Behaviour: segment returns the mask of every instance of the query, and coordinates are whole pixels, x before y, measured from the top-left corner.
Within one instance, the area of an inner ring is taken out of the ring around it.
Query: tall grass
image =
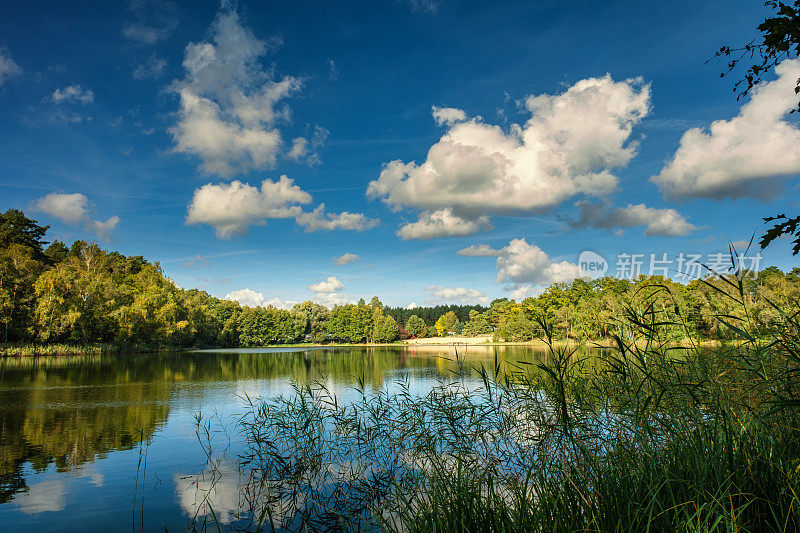
[[[674,344],[676,331],[686,327],[682,319],[667,321],[663,303],[671,300],[666,286],[649,286],[633,299],[620,318],[629,334],[591,358],[570,347],[553,343],[546,323],[541,323],[550,351],[537,365],[497,361],[490,368],[480,367],[481,384],[460,379],[458,370],[420,397],[411,393],[408,382],[370,392],[360,381],[355,399],[344,403],[322,384],[295,387],[293,395],[270,399],[250,399],[250,408],[238,422],[246,443],[238,465],[244,477],[241,488],[252,529],[329,530],[480,531],[790,531],[800,529],[800,322],[796,313],[781,309],[782,324],[756,337],[746,308],[737,316],[717,317],[738,339],[710,350],[697,343]],[[735,302],[746,306],[741,270],[725,278]]]

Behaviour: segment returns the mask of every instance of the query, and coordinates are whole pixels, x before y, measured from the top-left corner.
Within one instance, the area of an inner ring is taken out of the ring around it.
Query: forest
[[[25,345],[100,345],[116,351],[198,347],[254,347],[272,344],[306,343],[386,343],[408,338],[454,334],[491,336],[495,341],[522,342],[543,336],[545,327],[554,339],[597,340],[624,334],[622,316],[644,301],[667,322],[680,320],[685,326],[672,332],[677,340],[688,336],[710,339],[725,339],[731,330],[720,326],[719,316],[736,316],[738,307],[725,280],[712,276],[682,284],[661,276],[641,276],[633,281],[609,277],[553,284],[539,295],[521,300],[497,299],[488,307],[461,305],[411,308],[386,308],[378,298],[329,308],[307,300],[288,310],[271,307],[243,307],[236,302],[216,298],[201,290],[179,288],[163,273],[159,265],[139,256],[127,256],[100,248],[97,244],[78,241],[69,246],[59,241],[44,241],[48,229],[18,210],[11,209],[0,215],[0,335],[4,346]],[[753,322],[766,329],[780,322],[780,309],[795,310],[800,299],[800,268],[786,273],[772,266],[755,275],[745,272],[741,280]]]

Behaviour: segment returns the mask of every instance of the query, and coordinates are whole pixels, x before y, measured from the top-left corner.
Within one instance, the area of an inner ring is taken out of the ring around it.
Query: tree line
[[[44,239],[47,229],[18,210],[11,209],[0,215],[0,338],[5,343],[110,344],[121,349],[156,349],[166,347],[245,347],[304,342],[386,343],[405,338],[456,334],[493,336],[496,341],[526,341],[548,333],[557,338],[585,340],[606,338],[621,333],[622,321],[617,321],[629,306],[645,301],[666,318],[680,317],[687,326],[674,334],[714,338],[726,335],[717,317],[735,314],[729,299],[730,286],[725,280],[711,277],[682,284],[660,276],[642,276],[633,281],[610,278],[553,284],[538,296],[521,300],[497,299],[488,306],[438,306],[409,309],[385,307],[376,296],[371,301],[326,307],[308,300],[287,310],[271,307],[244,307],[236,302],[216,298],[198,289],[181,289],[165,276],[157,262],[102,249],[95,244],[77,240],[70,246],[58,241],[47,243]],[[800,296],[800,268],[785,274],[773,266],[752,279],[748,274],[742,278],[747,297],[752,299],[751,312],[765,327],[781,321],[779,309],[796,309]],[[649,299],[653,290],[661,296]]]

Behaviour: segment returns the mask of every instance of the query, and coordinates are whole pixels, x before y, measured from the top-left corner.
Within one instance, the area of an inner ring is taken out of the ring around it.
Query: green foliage
[[[336,306],[331,310],[325,325],[327,339],[338,342],[358,343],[371,342],[377,342],[381,343],[395,341],[399,336],[399,328],[394,318],[384,314],[384,307],[377,297],[373,297],[368,306],[362,298],[356,305],[348,304]]]
[[[487,311],[486,307],[478,305],[436,305],[438,306],[405,308],[400,307],[394,308],[385,308],[383,313],[393,316],[398,324],[406,324],[412,315],[416,315],[420,318],[427,324],[433,325],[439,317],[446,313],[451,311],[455,313],[460,322],[466,322],[469,318],[469,311],[474,310],[481,312]]]
[[[470,336],[476,336],[490,334],[494,331],[491,322],[491,316],[489,312],[482,313],[472,309],[469,314],[469,321],[464,325],[463,334]]]
[[[319,304],[310,301],[306,301],[294,306],[292,310],[295,324],[295,339],[306,341],[321,342],[327,340],[325,325],[330,313],[327,308]]]
[[[43,253],[43,246],[47,242],[42,240],[49,226],[40,226],[36,221],[25,216],[23,212],[16,209],[9,209],[4,213],[0,213],[0,249],[5,249],[14,244],[22,245],[30,249],[33,256],[36,260],[43,261],[46,259]]]
[[[399,335],[399,328],[393,317],[389,316],[382,316],[375,322],[374,330],[373,341],[377,343],[384,343],[391,342],[397,339]]]
[[[764,75],[770,72],[785,59],[797,58],[800,53],[800,0],[787,3],[776,0],[765,0],[764,5],[774,11],[773,16],[768,17],[758,25],[757,29],[761,34],[761,41],[753,40],[741,47],[722,46],[715,54],[715,58],[724,57],[728,62],[728,69],[722,76],[729,74],[742,62],[756,61],[747,68],[743,78],[735,83],[734,90],[739,93],[737,98],[745,96],[761,82]],[[797,88],[794,93],[800,92]]]
[[[453,311],[449,311],[443,315],[436,321],[435,326],[437,332],[440,337],[450,331],[455,331],[460,323],[457,316]]]
[[[245,347],[255,347],[280,343],[291,343],[295,338],[294,320],[289,311],[281,310],[270,306],[265,308],[261,307],[252,308],[246,306],[239,316],[237,325],[240,332],[239,337],[239,345]]]
[[[415,314],[410,316],[406,323],[406,331],[413,336],[419,338],[425,337],[427,333],[428,328],[426,325],[424,320]]]

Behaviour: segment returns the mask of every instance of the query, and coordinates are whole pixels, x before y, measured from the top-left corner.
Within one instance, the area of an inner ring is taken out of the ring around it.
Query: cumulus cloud
[[[294,183],[292,179],[282,175],[276,183],[269,179],[262,180],[260,189],[236,180],[228,184],[208,184],[196,190],[188,209],[186,220],[188,224],[204,223],[214,227],[217,237],[224,239],[245,235],[250,225],[263,225],[267,219],[295,218],[303,212],[299,204],[308,204],[311,200],[311,196]]]
[[[304,227],[306,232],[313,232],[323,230],[346,230],[363,231],[374,227],[379,224],[379,219],[368,219],[364,214],[358,213],[353,213],[345,211],[338,214],[325,212],[325,204],[323,202],[311,212],[303,213],[297,215],[296,220],[298,224]]]
[[[411,309],[415,309],[419,307],[414,301],[406,306],[406,309],[411,310]]]
[[[224,300],[237,301],[240,305],[250,307],[266,307],[271,306],[280,309],[289,310],[299,302],[288,300],[283,300],[278,297],[268,300],[264,297],[263,293],[257,292],[248,288],[232,291],[225,295]]]
[[[472,245],[457,251],[457,255],[477,257],[495,257],[501,255],[504,251],[492,248],[489,244],[475,244],[477,245]]]
[[[133,78],[138,80],[151,78],[152,79],[160,78],[167,64],[166,60],[159,57],[155,54],[151,54],[144,62],[137,64],[132,74]]]
[[[796,105],[795,87],[800,74],[800,60],[785,60],[776,67],[777,80],[757,86],[748,102],[742,106],[738,115],[729,120],[714,121],[708,129],[692,128],[683,134],[679,147],[673,157],[652,180],[668,198],[732,198],[754,196],[766,200],[772,198],[781,190],[782,180],[800,173],[800,129],[785,120],[787,115]]]
[[[264,305],[265,299],[263,293],[257,292],[247,288],[239,290],[233,291],[226,294],[224,298],[226,300],[238,302],[240,305],[250,307],[256,307]]]
[[[452,209],[445,208],[435,211],[423,211],[416,222],[405,224],[397,231],[397,235],[404,240],[416,239],[423,240],[445,237],[461,237],[470,235],[482,230],[487,231],[493,228],[487,216],[480,216],[475,219],[463,218],[453,214]]]
[[[79,85],[71,85],[63,88],[58,88],[51,94],[50,98],[55,104],[70,103],[76,103],[84,105],[94,102],[94,96],[93,91],[84,88]]]
[[[542,294],[545,290],[547,289],[543,286],[520,285],[515,288],[511,289],[509,293],[509,297],[514,300],[523,300],[529,297],[536,297]]]
[[[315,293],[313,300],[323,305],[330,307],[336,305],[341,305],[349,302],[349,298],[341,293],[344,289],[344,285],[336,276],[331,276],[326,279],[319,282],[308,287],[311,291]]]
[[[460,287],[453,287],[430,286],[426,290],[431,294],[427,301],[432,304],[444,304],[448,303],[465,304],[473,304],[488,305],[491,300],[483,293],[475,289]]]
[[[21,73],[23,71],[19,66],[11,57],[8,51],[4,48],[0,48],[0,86],[2,86],[8,79]]]
[[[615,81],[608,75],[581,80],[560,94],[529,96],[524,103],[532,117],[523,125],[514,124],[507,129],[485,123],[480,117],[454,122],[461,115],[455,110],[433,109],[437,123],[450,124],[444,135],[429,150],[425,161],[420,164],[396,160],[385,164],[378,178],[368,185],[367,196],[380,199],[395,208],[410,207],[432,212],[449,208],[449,215],[476,222],[483,216],[500,213],[524,214],[544,211],[577,194],[602,196],[616,189],[618,181],[611,171],[627,164],[636,153],[637,143],[630,140],[633,127],[649,112],[650,88],[639,80]]]
[[[125,22],[122,30],[123,36],[130,40],[149,45],[153,45],[167,38],[177,26],[179,21],[177,4],[168,0],[129,0],[127,3],[132,19]]]
[[[341,266],[349,264],[359,260],[360,256],[356,254],[350,253],[346,253],[338,257],[333,257],[333,263],[336,265]]]
[[[323,230],[352,230],[361,231],[374,227],[379,221],[357,213],[343,212],[338,214],[325,212],[325,203],[321,204],[311,212],[304,212],[301,205],[310,203],[312,198],[289,178],[284,175],[277,181],[263,179],[260,188],[235,180],[228,184],[207,184],[196,190],[188,208],[186,220],[188,224],[207,224],[215,228],[217,238],[228,239],[244,236],[251,225],[264,225],[267,219],[281,219],[292,218],[308,232]]]
[[[432,106],[432,115],[436,123],[441,126],[450,126],[457,122],[461,122],[466,120],[467,116],[465,111],[460,109],[443,107]]]
[[[558,282],[568,282],[581,277],[581,271],[579,265],[563,261],[558,263],[551,261],[547,254],[534,244],[528,244],[524,238],[511,240],[508,245],[502,249],[502,253],[497,260],[497,269],[496,282],[501,283],[512,283],[517,289],[523,284],[548,285]]]
[[[318,293],[311,299],[316,303],[323,305],[330,308],[334,306],[347,304],[352,302],[351,298],[341,293]]]
[[[279,103],[301,87],[300,80],[288,75],[276,81],[269,70],[265,69],[258,60],[279,43],[278,39],[268,42],[256,38],[250,30],[242,26],[236,11],[223,7],[212,26],[212,42],[191,43],[186,47],[183,64],[186,73],[183,80],[173,82],[172,87],[181,99],[177,123],[170,129],[175,145],[175,151],[199,157],[202,162],[200,168],[206,173],[225,176],[274,165],[282,142],[281,134],[275,123],[282,119],[288,119],[289,109]]]
[[[319,282],[315,284],[309,285],[309,290],[316,293],[328,293],[339,292],[344,289],[344,285],[338,278],[334,276],[330,276],[325,280]]]
[[[569,220],[569,224],[572,229],[590,227],[604,229],[622,229],[640,226],[645,226],[645,236],[683,236],[697,228],[686,220],[677,210],[669,208],[661,209],[648,207],[643,204],[629,205],[624,208],[616,208],[604,203],[596,204],[584,201],[576,203],[580,216],[576,219]]]
[[[121,220],[119,216],[114,215],[105,221],[95,220],[91,217],[91,208],[88,198],[80,193],[67,194],[63,193],[51,193],[34,202],[32,208],[55,217],[70,225],[82,227],[85,231],[93,233],[105,239]]]

